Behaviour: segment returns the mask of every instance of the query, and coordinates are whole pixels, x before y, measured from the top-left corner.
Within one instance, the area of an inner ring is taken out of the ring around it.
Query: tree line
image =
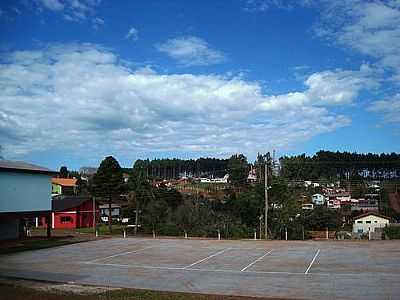
[[[182,174],[190,175],[196,177],[213,175],[214,176],[223,176],[226,172],[228,164],[228,159],[207,158],[191,159],[186,160],[180,159],[156,159],[152,160],[148,159],[144,160],[136,160],[133,166],[133,170],[141,170],[145,173],[147,177],[163,179],[176,179]]]
[[[364,154],[345,152],[318,151],[314,156],[308,156],[304,154],[295,156],[285,156],[280,159],[281,169],[281,175],[290,180],[327,180],[338,179],[347,180],[370,179],[383,179],[400,178],[400,154],[393,153],[387,154],[371,154],[373,153]]]
[[[242,154],[232,155],[227,164],[227,169],[231,179],[231,187],[226,190],[224,199],[220,201],[211,201],[206,198],[193,195],[182,194],[173,188],[153,185],[144,164],[135,164],[130,175],[129,181],[125,183],[122,176],[123,170],[114,157],[108,157],[103,160],[93,178],[92,191],[93,195],[107,200],[110,206],[113,200],[123,193],[127,194],[128,206],[124,211],[124,215],[132,220],[136,225],[141,223],[143,232],[170,235],[182,235],[186,233],[195,236],[201,236],[216,237],[219,231],[223,237],[232,238],[249,238],[256,231],[258,236],[263,236],[264,221],[263,217],[265,213],[264,183],[244,184],[249,168],[249,164],[246,157]],[[264,170],[263,176],[267,175],[271,184],[269,192],[270,196],[270,218],[269,235],[273,238],[282,238],[283,231],[288,230],[290,238],[300,238],[302,230],[308,229],[307,224],[311,224],[311,216],[302,214],[300,200],[302,191],[295,187],[290,186],[284,178],[276,177],[272,174],[270,154],[259,155],[257,163],[260,170]],[[327,222],[332,226],[336,226],[338,218],[335,212],[324,210],[317,215],[326,217],[321,221],[314,221],[313,228],[323,228]],[[111,231],[112,219],[109,215],[109,226]],[[241,189],[237,189],[239,185]]]

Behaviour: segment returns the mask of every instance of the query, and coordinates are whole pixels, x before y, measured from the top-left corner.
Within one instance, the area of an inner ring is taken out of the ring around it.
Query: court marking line
[[[224,269],[206,269],[194,268],[174,267],[170,267],[139,265],[132,265],[109,263],[83,262],[79,264],[102,266],[107,266],[123,268],[135,268],[148,269],[169,270],[184,271],[217,272],[227,273],[242,274],[270,274],[293,275],[300,275],[304,276],[306,274],[302,272],[295,272],[273,271],[254,271],[248,270],[244,271]],[[400,277],[400,274],[392,273],[334,273],[319,272],[315,273],[308,273],[307,276],[349,276],[362,277],[375,276],[377,275],[381,276]]]
[[[125,255],[139,252],[150,248],[155,248],[152,246],[149,246],[142,248],[132,251],[125,252],[119,253],[105,257],[95,259],[88,262],[88,263],[92,263],[98,261],[104,260],[116,257]]]
[[[137,265],[127,265],[123,264],[107,263],[86,262],[85,262],[82,263],[89,265],[106,266],[116,267],[127,268],[139,268],[148,269],[175,270],[184,270],[184,268],[182,267],[169,267],[155,266]]]
[[[191,268],[191,267],[201,263],[210,259],[225,252],[229,250],[231,250],[231,248],[227,248],[223,249],[223,250],[213,254],[209,256],[199,260],[191,264],[184,267],[184,269],[186,269]]]
[[[240,270],[240,272],[244,272],[245,271],[256,263],[261,260],[272,252],[272,249],[270,250],[260,257],[255,260],[251,263],[249,264],[245,267]]]
[[[311,268],[316,259],[320,252],[320,249],[318,249],[311,262],[308,267],[304,273],[306,276],[309,272],[309,271]]]

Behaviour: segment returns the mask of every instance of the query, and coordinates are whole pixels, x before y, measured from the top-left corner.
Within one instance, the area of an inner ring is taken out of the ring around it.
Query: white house
[[[305,203],[307,204],[303,204],[302,207],[303,210],[313,210],[314,208],[314,204],[310,203]]]
[[[313,195],[312,196],[312,202],[316,205],[324,205],[325,203],[325,199],[324,195],[320,194],[315,194]]]
[[[229,174],[227,174],[222,178],[213,178],[213,176],[210,180],[210,178],[203,178],[205,177],[200,178],[200,183],[226,183],[228,182]]]
[[[51,190],[52,192],[51,178],[59,173],[42,167],[22,162],[0,160],[0,239],[14,239],[23,235],[24,218],[47,217],[47,221],[50,226],[51,200]]]
[[[331,199],[327,201],[327,207],[331,209],[340,209],[341,207],[341,201],[337,199]]]
[[[375,232],[376,227],[377,228],[383,228],[390,223],[390,218],[376,213],[374,212],[370,212],[360,215],[355,218],[354,219],[353,228],[353,232],[361,234],[371,232]]]
[[[101,221],[106,222],[108,222],[109,210],[109,204],[104,204],[99,206],[100,211]],[[121,218],[121,205],[112,203],[111,206],[111,212],[113,220],[114,218],[118,220],[118,222]]]

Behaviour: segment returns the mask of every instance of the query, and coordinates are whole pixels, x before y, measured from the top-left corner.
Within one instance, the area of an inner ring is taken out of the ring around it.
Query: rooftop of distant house
[[[75,187],[77,184],[77,179],[75,178],[52,178],[52,180],[51,180],[53,184],[57,184],[66,187]]]
[[[50,169],[40,166],[20,161],[19,161],[0,160],[0,171],[12,171],[17,172],[32,173],[36,173],[54,175],[58,174],[58,172],[50,170]]]
[[[362,214],[355,217],[354,220],[355,220],[368,216],[372,215],[383,218],[390,220],[391,220],[391,218],[387,216],[374,212],[368,212],[363,214]]]
[[[74,208],[79,206],[84,203],[88,201],[92,201],[92,198],[89,196],[67,196],[62,195],[54,197],[53,196],[52,203],[52,210],[55,211],[61,211]]]

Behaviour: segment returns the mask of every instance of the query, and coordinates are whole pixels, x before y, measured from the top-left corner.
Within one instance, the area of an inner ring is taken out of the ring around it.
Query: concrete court
[[[63,246],[59,247],[0,256],[0,275],[42,280],[157,290],[284,298],[295,299],[400,299],[400,242],[394,241],[229,241],[129,238],[125,239],[113,238]]]

